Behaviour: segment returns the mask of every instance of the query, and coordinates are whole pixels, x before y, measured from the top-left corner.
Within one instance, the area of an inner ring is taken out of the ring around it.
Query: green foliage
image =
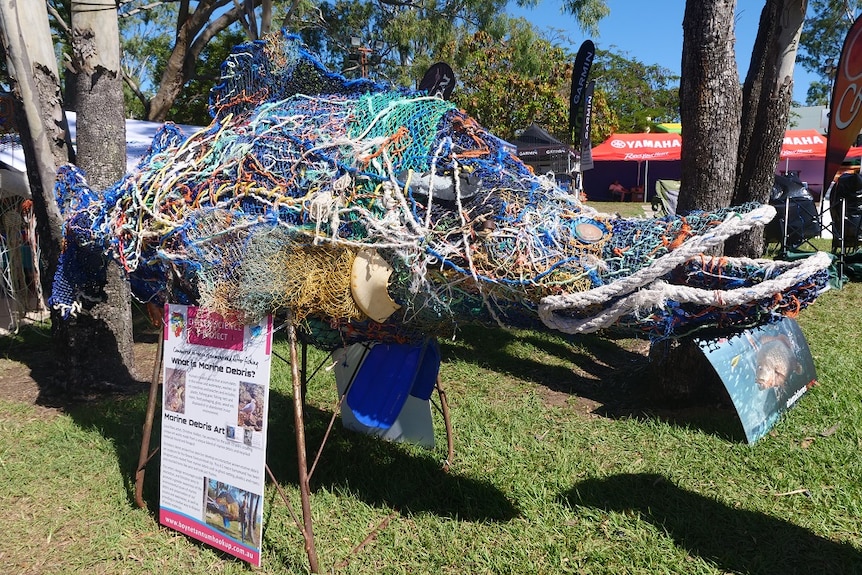
[[[534,122],[540,125],[559,138],[567,140],[568,108],[568,86],[571,76],[571,56],[565,50],[537,37],[527,21],[513,20],[510,36],[498,40],[483,32],[478,32],[462,39],[454,55],[453,66],[459,79],[454,101],[479,121],[483,126],[504,139],[515,137],[515,130],[525,128]]]
[[[602,110],[598,110],[596,115],[600,124],[607,125],[613,132],[632,133],[642,132],[654,123],[679,121],[679,78],[670,71],[658,65],[649,65],[620,53],[604,50],[597,50],[591,78],[596,80],[597,91],[602,93],[608,110],[613,110],[614,118],[601,119]]]
[[[455,102],[479,120],[481,124],[503,138],[511,138],[517,129],[522,129],[534,122],[564,141],[568,140],[568,116],[573,54],[565,49],[539,37],[529,23],[521,19],[513,19],[508,22],[508,34],[499,39],[481,31],[461,39],[452,57],[459,83],[455,95]],[[612,132],[638,132],[657,122],[679,121],[678,77],[658,65],[648,65],[615,52],[597,50],[590,78],[596,81],[593,104],[592,141],[599,144]]]
[[[122,45],[121,58],[121,65],[126,76],[146,97],[151,97],[157,86],[166,61],[170,55],[174,41],[172,31],[176,25],[177,7],[173,4],[159,4],[130,16],[128,14],[135,7],[128,3],[121,8],[120,31]],[[128,118],[146,119],[145,102],[126,84],[124,84],[124,95]]]
[[[599,23],[602,19],[610,14],[610,10],[603,0],[562,0],[563,8],[566,12],[574,15],[581,24],[584,31],[592,35],[597,35]]]
[[[359,38],[361,48],[372,49],[379,41],[383,48],[375,53],[379,60],[367,70],[369,76],[397,85],[414,86],[431,64],[441,59],[461,31],[485,30],[497,37],[505,33],[506,16],[499,16],[507,4],[502,0],[467,0],[456,2],[429,0],[408,3],[394,2],[369,2],[365,0],[337,0],[323,2],[319,5],[322,27],[306,28],[299,32],[307,44],[319,54],[323,62],[335,70],[343,70],[348,77],[359,77],[361,68],[349,59],[351,52],[350,37]]]
[[[169,113],[169,117],[173,122],[203,126],[208,125],[211,120],[208,108],[210,89],[219,81],[221,65],[229,54],[233,47],[246,40],[243,33],[237,26],[222,33],[209,42],[198,60],[194,77],[180,93]]]
[[[605,0],[561,0],[561,6],[562,12],[574,16],[575,20],[585,34],[589,36],[594,36],[599,34],[599,24],[601,20],[610,14],[610,10]],[[539,0],[516,0],[516,4],[521,7],[534,7],[538,5]]]
[[[380,23],[374,4],[363,0],[336,0],[335,2],[323,1],[318,6],[322,27],[307,27],[298,32],[310,49],[316,53],[327,67],[355,77],[359,75],[358,67],[354,67],[349,60],[351,36],[359,38],[362,46],[369,46],[379,39],[373,36]]]
[[[821,81],[813,83],[809,88],[806,100],[807,105],[829,105],[831,94],[831,86],[834,72],[830,67],[837,65],[846,35],[855,19],[862,11],[862,0],[845,0],[839,3],[832,0],[811,0],[808,7],[808,16],[805,21],[800,39],[800,50],[797,56],[797,61],[807,71],[819,75]]]
[[[292,4],[288,21],[284,6],[277,4],[274,20],[297,32],[329,68],[357,78],[361,68],[351,57],[351,37],[358,37],[362,48],[383,44],[366,70],[369,76],[397,86],[414,87],[430,65],[439,60],[450,62],[458,75],[457,102],[500,137],[513,137],[514,131],[536,122],[563,139],[567,139],[568,103],[573,55],[559,44],[540,37],[529,22],[500,14],[505,8],[504,0],[425,0],[410,3],[357,0],[326,0],[315,6],[313,0]],[[641,131],[652,121],[670,121],[678,118],[675,77],[658,66],[649,66],[614,52],[598,51],[591,77],[598,81],[593,103],[593,142],[598,143],[613,131]],[[129,117],[145,118],[147,101],[155,93],[174,43],[179,5],[175,3],[149,3],[139,0],[121,5],[122,65],[135,90],[126,85],[126,104]],[[237,25],[211,38],[195,64],[195,77],[187,83],[172,107],[168,119],[181,123],[208,124],[208,92],[218,78],[220,65],[232,46],[246,39]],[[562,7],[585,30],[594,32],[599,21],[609,13],[603,0],[565,0]],[[67,0],[51,0],[61,14],[68,12]],[[522,0],[522,6],[536,5],[535,0]]]

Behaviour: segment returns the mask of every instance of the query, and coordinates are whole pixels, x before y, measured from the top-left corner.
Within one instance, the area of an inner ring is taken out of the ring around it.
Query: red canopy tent
[[[679,134],[669,133],[639,133],[637,134],[613,134],[606,141],[592,149],[592,153],[594,161],[671,161],[680,159],[682,138]],[[815,129],[806,130],[789,130],[785,132],[780,155],[781,159],[821,159],[825,157],[826,147],[826,137]]]
[[[639,133],[637,134],[613,134],[606,141],[592,149],[592,156],[595,167],[599,162],[616,161],[634,161],[638,162],[636,179],[638,186],[642,185],[640,167],[641,162],[644,163],[643,186],[645,193],[642,199],[648,199],[650,194],[649,183],[649,161],[660,161],[664,162],[679,161],[682,140],[680,135],[676,133]]]
[[[845,158],[850,159],[862,158],[862,146],[852,146],[849,150]]]
[[[594,161],[668,161],[679,160],[682,140],[680,135],[675,133],[639,133],[637,134],[613,134],[606,141],[592,149],[592,156]]]
[[[654,161],[668,162],[680,160],[682,139],[680,135],[675,133],[638,133],[634,134],[613,134],[605,141],[592,149],[593,162],[612,161],[623,162],[632,161],[645,164],[643,180],[649,193],[649,162]],[[812,128],[804,130],[786,130],[779,157],[784,163],[784,171],[790,171],[790,161],[803,161],[803,166],[809,161],[825,161],[827,137]],[[641,173],[638,169],[637,184],[641,184]],[[862,147],[858,153],[862,157]],[[813,171],[807,167],[806,172]]]
[[[818,131],[813,129],[805,130],[786,130],[783,141],[780,156],[781,160],[798,159],[824,159],[826,154],[826,148],[827,138]]]

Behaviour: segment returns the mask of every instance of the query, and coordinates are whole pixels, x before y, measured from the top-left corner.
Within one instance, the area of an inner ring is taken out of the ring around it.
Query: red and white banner
[[[682,139],[680,135],[675,133],[639,133],[637,134],[613,134],[606,141],[592,149],[592,160],[597,161],[669,161],[680,160]],[[789,130],[785,132],[780,155],[780,159],[822,159],[826,156],[827,138],[815,129],[806,130]]]
[[[834,84],[829,117],[828,138],[824,177],[824,186],[828,185],[840,170],[842,162],[862,129],[862,76],[862,16],[854,22],[845,39]]]
[[[639,133],[637,134],[613,134],[605,141],[592,149],[592,160],[597,161],[671,161],[680,159],[682,138],[679,134],[671,133]]]
[[[780,155],[781,160],[806,159],[821,159],[825,157],[827,148],[827,138],[818,131],[813,129],[806,130],[790,130],[786,131],[782,144]]]

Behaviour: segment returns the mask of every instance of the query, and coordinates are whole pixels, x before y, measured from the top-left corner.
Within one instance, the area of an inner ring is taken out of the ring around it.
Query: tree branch
[[[60,14],[54,7],[54,6],[49,3],[48,2],[47,7],[48,13],[52,16],[57,24],[62,30],[66,37],[71,42],[72,35],[72,31],[70,26],[63,18]]]
[[[148,117],[150,105],[150,100],[140,88],[140,86],[127,71],[126,69],[121,67],[123,80],[126,85],[141,103],[144,108],[144,118]]]

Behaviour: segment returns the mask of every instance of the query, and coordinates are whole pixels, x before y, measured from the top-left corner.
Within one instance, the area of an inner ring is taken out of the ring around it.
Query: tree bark
[[[684,34],[680,94],[681,119],[684,135],[681,152],[681,188],[677,211],[681,214],[698,209],[710,211],[728,206],[732,197],[740,138],[741,96],[734,48],[735,40],[734,28],[735,0],[687,0],[682,29]],[[702,365],[705,360],[701,351],[690,337],[668,345],[655,343],[651,346],[648,378],[655,394],[671,402],[696,402],[703,394],[706,381],[711,370],[705,372]],[[692,373],[698,373],[700,377],[692,377]]]
[[[665,406],[716,405],[733,405],[722,381],[707,357],[693,338],[683,338],[679,340],[668,340],[651,345],[649,354],[650,368],[647,374],[647,386],[652,399]]]
[[[62,105],[56,59],[51,38],[46,8],[43,3],[25,7],[14,0],[0,0],[0,25],[13,93],[17,104],[17,123],[24,150],[27,173],[34,205],[41,256],[43,290],[48,294],[62,245],[62,219],[53,194],[53,188],[57,166],[71,160],[73,155]]]
[[[102,190],[120,179],[126,170],[125,123],[117,12],[114,0],[88,0],[72,3],[72,58],[77,80],[77,164],[87,175],[88,184],[95,190]],[[97,293],[90,294],[82,312],[56,325],[58,348],[63,359],[65,375],[73,392],[125,385],[135,380],[130,289],[122,268],[102,254],[92,254],[94,258],[101,258],[105,271],[104,283]]]
[[[768,203],[784,134],[788,124],[793,88],[793,72],[797,50],[807,7],[807,0],[768,0],[763,10],[748,72],[743,89],[743,99],[740,141],[733,200],[734,205],[750,202]],[[728,255],[753,258],[760,257],[764,250],[763,227],[757,228],[726,241],[725,251]]]
[[[711,210],[728,206],[731,200],[738,154],[741,110],[741,95],[734,49],[735,39],[734,28],[735,0],[687,0],[684,14],[683,35],[682,74],[680,88],[680,116],[685,135],[681,150],[681,191],[677,211],[684,213],[696,209]]]

